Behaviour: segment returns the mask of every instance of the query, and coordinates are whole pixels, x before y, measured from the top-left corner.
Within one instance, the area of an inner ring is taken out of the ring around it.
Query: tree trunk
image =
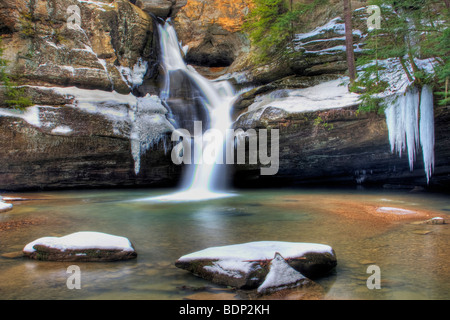
[[[356,78],[356,71],[354,53],[353,44],[352,21],[352,13],[350,0],[344,0],[344,12],[345,34],[346,50],[348,70],[349,74],[350,82],[353,83]]]

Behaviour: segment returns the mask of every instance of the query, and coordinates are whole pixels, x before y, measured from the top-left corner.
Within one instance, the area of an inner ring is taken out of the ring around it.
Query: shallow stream
[[[427,219],[419,214],[411,218],[368,216],[366,208],[394,207],[442,217],[449,221],[450,201],[447,195],[386,190],[373,191],[355,190],[290,190],[246,190],[237,192],[235,197],[205,201],[173,203],[135,200],[166,194],[169,190],[97,190],[27,193],[2,195],[36,200],[13,201],[14,207],[12,211],[0,213],[0,299],[156,299],[160,300],[183,299],[239,299],[243,296],[233,290],[210,283],[174,266],[174,262],[183,255],[209,247],[263,240],[324,243],[334,247],[339,264],[329,276],[315,280],[320,290],[302,298],[327,299],[450,299],[450,225],[429,225],[416,223]],[[128,261],[101,263],[43,262],[21,257],[11,259],[7,254],[19,251],[28,243],[43,236],[61,236],[80,231],[98,231],[130,238],[138,253],[137,259]],[[76,263],[81,269],[81,289],[68,289],[66,282],[68,278],[67,267]],[[368,289],[368,265],[377,265],[381,272],[381,289]]]

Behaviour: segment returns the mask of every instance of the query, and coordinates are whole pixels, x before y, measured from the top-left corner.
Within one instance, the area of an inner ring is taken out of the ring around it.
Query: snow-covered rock
[[[280,254],[276,253],[274,258],[271,262],[269,272],[266,277],[263,283],[258,287],[257,292],[261,294],[265,294],[280,290],[296,287],[308,282],[310,281],[303,275],[299,272],[292,268]]]
[[[274,241],[259,241],[218,247],[212,247],[186,255],[178,259],[175,264],[178,267],[189,271],[196,275],[218,284],[226,285],[238,288],[256,288],[261,285],[269,272],[270,263],[277,252],[284,257],[287,263],[293,268],[307,277],[312,278],[321,276],[329,272],[337,263],[336,256],[333,249],[329,246],[321,244]]]
[[[13,205],[5,202],[1,200],[1,197],[0,200],[0,212],[4,212],[8,211],[12,209]]]
[[[111,261],[132,259],[138,256],[132,244],[127,238],[99,232],[84,231],[71,234],[61,237],[46,237],[40,238],[29,243],[24,247],[23,252],[25,256],[38,260],[57,261]]]

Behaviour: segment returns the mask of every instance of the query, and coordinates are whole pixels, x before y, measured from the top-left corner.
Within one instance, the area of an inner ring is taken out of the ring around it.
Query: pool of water
[[[331,274],[315,281],[321,291],[314,297],[321,299],[450,299],[450,229],[449,225],[426,225],[415,223],[425,219],[421,216],[411,219],[371,219],[366,208],[393,207],[440,216],[449,221],[450,205],[448,195],[381,190],[375,191],[353,190],[291,190],[239,190],[234,197],[204,201],[184,202],[134,201],[168,193],[168,190],[98,190],[28,193],[10,195],[30,199],[26,201],[14,201],[14,210],[0,214],[0,299],[142,299],[177,300],[186,298],[217,299],[241,299],[246,296],[229,288],[214,285],[174,266],[174,262],[183,255],[209,247],[263,240],[324,243],[334,247],[339,264]],[[69,276],[67,269],[74,262],[47,262],[8,257],[9,253],[20,251],[28,243],[43,236],[60,236],[79,231],[95,231],[124,236],[130,239],[139,254],[136,260],[102,263],[76,263],[81,269],[81,289],[68,289],[66,282]],[[367,281],[370,274],[366,272],[369,265],[378,265],[381,272],[381,289],[368,290]]]

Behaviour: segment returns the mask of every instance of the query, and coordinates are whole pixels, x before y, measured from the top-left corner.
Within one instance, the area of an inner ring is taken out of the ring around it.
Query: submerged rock
[[[80,262],[112,261],[133,259],[138,256],[132,244],[127,238],[98,232],[78,232],[62,237],[46,237],[40,238],[26,245],[23,250],[24,255],[32,259],[48,261],[82,261]]]
[[[426,224],[430,224],[434,225],[439,224],[444,224],[446,223],[444,219],[445,218],[439,217],[434,217],[430,219],[425,221],[424,223]]]
[[[337,262],[335,252],[331,247],[321,244],[287,242],[271,241],[260,241],[219,247],[213,247],[186,255],[177,260],[175,264],[178,267],[189,271],[198,276],[218,284],[225,285],[237,288],[250,289],[257,288],[263,283],[270,271],[271,262],[276,252],[283,256],[288,265],[306,277],[313,278],[323,276],[336,266]],[[272,273],[271,277],[275,277]]]

